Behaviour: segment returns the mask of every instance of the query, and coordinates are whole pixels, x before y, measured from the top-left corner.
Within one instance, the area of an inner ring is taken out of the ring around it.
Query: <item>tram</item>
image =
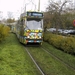
[[[26,12],[22,14],[21,13],[20,19],[17,24],[16,27],[16,34],[20,42],[24,44],[33,43],[37,43],[41,45],[42,45],[43,39],[43,13],[42,12],[28,11]]]

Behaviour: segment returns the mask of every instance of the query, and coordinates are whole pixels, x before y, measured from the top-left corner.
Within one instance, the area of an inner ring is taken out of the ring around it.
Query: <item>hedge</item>
[[[44,33],[44,41],[45,41],[57,48],[67,53],[74,54],[75,54],[75,37],[69,36],[70,37],[59,35],[58,35],[50,33]]]
[[[5,39],[6,36],[8,36],[10,29],[9,27],[4,25],[5,24],[0,24],[0,42]]]

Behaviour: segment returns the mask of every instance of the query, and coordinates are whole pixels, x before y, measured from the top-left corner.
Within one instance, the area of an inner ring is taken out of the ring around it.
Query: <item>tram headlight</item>
[[[43,37],[40,36],[39,38],[41,39]]]
[[[30,38],[30,36],[27,36],[27,38]]]

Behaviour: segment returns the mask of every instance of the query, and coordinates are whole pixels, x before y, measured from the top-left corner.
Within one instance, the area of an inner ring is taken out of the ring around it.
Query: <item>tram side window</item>
[[[23,18],[21,21],[21,25],[24,25],[25,21]]]
[[[23,20],[22,18],[20,23],[21,23],[22,26],[23,24]]]

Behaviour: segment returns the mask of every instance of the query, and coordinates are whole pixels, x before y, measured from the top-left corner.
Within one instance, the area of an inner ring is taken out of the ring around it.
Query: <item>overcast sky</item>
[[[8,17],[7,13],[10,12],[14,13],[13,14],[14,19],[15,18],[19,17],[21,13],[23,13],[25,9],[25,4],[26,6],[26,10],[35,10],[35,7],[37,11],[38,7],[38,2],[39,0],[0,0],[0,19],[3,18],[7,18]],[[45,11],[47,6],[48,6],[48,1],[50,0],[40,0],[40,7],[40,11]],[[57,2],[58,1],[66,1],[64,0],[52,0]],[[34,3],[29,2],[32,1]],[[71,0],[74,1],[75,1],[75,0]]]
[[[23,11],[24,13],[25,7],[24,9],[26,3],[26,10],[35,10],[35,7],[37,11],[38,6],[38,2],[39,0],[32,0],[32,1],[33,3],[30,2],[31,0],[0,0],[0,12],[1,10],[0,16],[4,17],[2,18],[7,17],[7,13],[10,12],[12,12],[14,17],[18,17],[20,13],[21,14]],[[49,0],[40,0],[40,8],[41,11],[45,11],[48,1]]]

